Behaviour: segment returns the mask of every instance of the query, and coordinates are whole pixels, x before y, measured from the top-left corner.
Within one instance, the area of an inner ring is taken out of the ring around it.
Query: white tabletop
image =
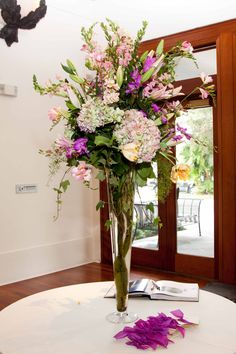
[[[0,354],[118,354],[127,353],[131,354],[145,352],[126,345],[124,340],[116,340],[112,337],[125,326],[118,324],[112,324],[106,321],[105,316],[115,310],[115,299],[104,299],[103,296],[111,285],[111,281],[76,285],[58,288],[36,294],[23,299],[7,307],[0,312]],[[200,303],[162,301],[150,300],[144,298],[138,299],[129,299],[129,310],[138,313],[140,318],[144,319],[148,316],[163,312],[167,314],[172,310],[181,309],[184,313],[186,318],[198,318],[200,322],[198,326],[188,327],[184,340],[180,335],[174,338],[175,344],[169,344],[168,349],[156,349],[161,353],[173,354],[177,353],[196,354],[236,354],[236,304],[220,296],[204,291],[200,291]]]

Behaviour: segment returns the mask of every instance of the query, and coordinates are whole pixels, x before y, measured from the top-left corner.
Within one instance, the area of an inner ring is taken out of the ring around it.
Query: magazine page
[[[198,301],[199,295],[199,287],[197,283],[183,283],[179,282],[169,281],[161,280],[163,281],[157,281],[156,283],[159,288],[160,289],[155,291],[157,292],[152,292],[151,297],[152,299],[156,298],[163,299],[184,300],[194,301]]]
[[[132,281],[130,281],[129,286],[129,294],[147,294],[149,293],[148,288],[150,287],[148,287],[150,280],[151,279],[147,279],[143,278],[144,279],[139,279]]]

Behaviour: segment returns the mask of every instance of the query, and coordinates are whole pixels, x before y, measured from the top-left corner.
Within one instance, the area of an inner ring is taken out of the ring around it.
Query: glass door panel
[[[157,179],[149,179],[147,185],[143,187],[139,187],[135,195],[134,213],[135,231],[134,239],[133,243],[133,247],[149,249],[153,249],[155,250],[159,249],[158,240],[158,227],[154,221],[158,216],[157,193]],[[153,211],[146,208],[149,203],[152,203]],[[157,166],[154,163],[154,172]]]
[[[176,155],[178,163],[185,163],[189,165],[191,170],[189,180],[178,182],[176,186],[177,188],[177,253],[191,255],[214,258],[214,192],[213,135],[213,114],[211,106],[203,108],[197,108],[186,111],[182,116],[178,118],[178,124],[183,127],[187,128],[188,132],[194,136],[195,141],[191,140],[185,144],[179,144],[176,148]],[[203,142],[204,146],[197,143],[197,140]]]

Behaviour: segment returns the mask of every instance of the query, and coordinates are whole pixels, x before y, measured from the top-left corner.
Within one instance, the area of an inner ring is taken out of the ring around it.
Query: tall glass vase
[[[134,180],[133,171],[128,171],[130,172],[117,179],[117,176],[115,179],[111,172],[107,174],[108,199],[109,209],[109,216],[111,224],[110,228],[112,249],[113,269],[114,278],[116,293],[116,311],[108,315],[107,318],[111,323],[127,323],[135,321],[137,319],[137,315],[127,311],[128,301],[128,293],[130,273],[131,255],[133,232],[133,211],[135,187]]]

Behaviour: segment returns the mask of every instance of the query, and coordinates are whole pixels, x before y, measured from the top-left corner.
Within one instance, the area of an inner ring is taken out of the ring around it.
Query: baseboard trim
[[[97,255],[93,237],[85,237],[83,238],[70,240],[61,242],[23,249],[0,253],[0,285],[3,285],[20,281],[66,269],[93,262],[99,261]]]

